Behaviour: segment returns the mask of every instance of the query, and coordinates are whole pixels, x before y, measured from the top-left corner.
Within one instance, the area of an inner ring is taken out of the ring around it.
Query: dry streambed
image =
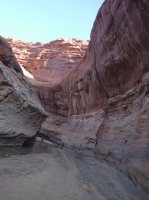
[[[107,164],[95,159],[93,156],[89,156],[69,150],[52,148],[47,145],[39,148],[39,145],[35,145],[32,151],[32,153],[24,155],[14,155],[9,156],[9,154],[5,155],[1,156],[0,163],[0,199],[3,200],[50,200],[79,200],[83,199],[88,200],[145,200],[149,199],[149,197],[143,193],[138,190],[130,181],[119,172],[112,167],[107,165]],[[22,154],[26,153],[23,150]],[[11,153],[15,154],[15,152]]]

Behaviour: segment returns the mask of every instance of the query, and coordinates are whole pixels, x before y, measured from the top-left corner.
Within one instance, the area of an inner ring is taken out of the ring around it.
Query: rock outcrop
[[[33,91],[24,77],[22,77],[22,71],[8,43],[1,37],[0,40],[0,98],[0,145],[21,145],[27,140],[35,135],[40,128],[41,124],[44,120],[46,116],[46,113],[39,102],[38,98],[33,93]]]
[[[64,78],[68,76],[72,70],[73,69],[78,65],[83,58],[85,54],[88,45],[88,41],[84,41],[73,39],[62,39],[62,38],[52,41],[48,43],[31,43],[19,41],[11,39],[8,38],[9,43],[10,43],[19,63],[33,75],[35,79],[38,83],[43,84],[53,85],[61,82]]]

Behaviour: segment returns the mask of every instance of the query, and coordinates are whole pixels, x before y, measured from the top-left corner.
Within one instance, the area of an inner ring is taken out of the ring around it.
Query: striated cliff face
[[[149,87],[149,59],[149,2],[145,0],[140,1],[130,0],[121,1],[119,0],[107,0],[99,11],[96,18],[91,34],[91,40],[86,55],[85,61],[63,83],[63,88],[67,95],[69,106],[69,112],[71,115],[85,113],[100,109],[104,113],[99,117],[98,124],[99,126],[96,137],[96,152],[99,157],[115,164],[122,170],[126,172],[136,185],[139,185],[149,192],[149,175],[148,171],[149,165]],[[85,132],[85,127],[83,127],[81,132]]]
[[[24,77],[22,77],[22,70],[17,62],[15,57],[10,46],[4,39],[5,38],[0,37],[0,145],[21,145],[28,139],[34,136],[40,128],[42,123],[46,117],[46,113],[39,102],[38,98],[34,94]]]
[[[87,113],[98,111],[98,121],[98,130],[95,137],[96,126],[94,126],[94,134],[90,135],[89,141],[93,141],[96,137],[95,151],[99,157],[118,166],[121,170],[125,171],[137,186],[139,185],[145,190],[149,191],[149,175],[148,171],[149,165],[149,86],[149,36],[149,2],[145,0],[140,1],[130,0],[121,1],[119,0],[107,0],[100,9],[95,20],[91,34],[91,38],[84,62],[63,82],[63,89],[68,99],[69,115],[81,115],[84,120]],[[89,126],[82,126],[80,131],[83,136],[87,131],[89,135]],[[86,137],[83,138],[85,142]],[[71,121],[70,128],[72,123]]]
[[[66,82],[66,91],[72,91],[69,94],[70,113],[73,114],[83,113],[102,106],[108,98],[124,93],[132,87],[141,81],[144,73],[148,71],[149,67],[149,58],[148,54],[149,46],[149,37],[148,33],[149,29],[148,14],[148,1],[138,1],[128,0],[124,1],[114,0],[116,1],[109,0],[104,3],[97,15],[91,34],[91,39],[85,61]]]

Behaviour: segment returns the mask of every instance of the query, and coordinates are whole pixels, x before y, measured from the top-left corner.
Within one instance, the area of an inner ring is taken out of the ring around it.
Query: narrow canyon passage
[[[7,155],[0,158],[0,199],[5,200],[36,200],[34,199],[43,200],[61,200],[59,199],[68,200],[80,200],[82,199],[89,200],[145,200],[149,199],[147,196],[142,193],[121,173],[105,163],[95,159],[93,155],[84,155],[83,153],[70,150],[64,149],[51,148],[50,146],[44,144],[40,144],[34,146],[32,153],[24,155],[13,155],[9,156]],[[41,153],[41,146],[43,151]]]
[[[22,38],[9,38],[11,28],[0,38],[0,200],[131,200],[149,200],[149,0],[98,0],[103,2],[92,25],[90,37],[86,38],[82,37],[75,38],[74,33],[79,33],[80,29],[76,28],[71,37],[67,38],[61,35],[62,27],[68,31],[82,20],[78,16],[81,1],[77,3],[73,1],[77,7],[73,15],[71,19],[65,6],[64,13],[70,21],[70,26],[63,27],[63,19],[58,27],[59,38],[55,35],[52,41],[49,37],[53,28],[48,24],[52,21],[55,28],[58,15],[62,16],[57,7],[62,8],[59,4],[54,9],[50,9],[52,1],[48,1],[47,12],[43,9],[44,0],[39,7],[39,11],[35,9],[38,4],[36,0],[33,9],[39,16],[39,21],[36,17],[36,25],[26,29],[33,33],[36,27],[42,25],[47,21],[45,28],[41,28],[37,34],[48,33],[48,41],[43,36],[40,40],[30,39],[27,43],[25,39],[28,34],[17,26],[13,25],[12,17],[19,12],[27,14],[27,24],[33,21],[29,18],[29,9],[25,10],[25,5],[31,5],[31,2],[26,0],[24,7],[18,7],[20,2],[6,5],[4,20],[1,16],[2,22],[6,28],[11,26],[5,22],[10,21],[14,27],[18,27],[16,33],[20,31]],[[82,5],[81,14],[88,14],[83,19],[81,29],[85,29],[90,15],[89,11],[98,6],[92,1],[86,12],[85,7],[89,2],[85,1]],[[17,18],[21,20],[20,27],[25,29],[20,13]],[[57,17],[48,17],[52,10]],[[13,12],[8,11],[8,5]],[[27,145],[34,145],[27,149]],[[35,17],[33,13],[31,11],[31,16]],[[75,24],[73,19],[78,20]]]

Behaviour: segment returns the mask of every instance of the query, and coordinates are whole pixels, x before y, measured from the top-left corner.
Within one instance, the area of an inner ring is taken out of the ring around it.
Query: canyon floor
[[[89,200],[145,200],[149,199],[145,194],[141,192],[120,172],[105,163],[105,162],[98,160],[91,154],[64,149],[53,148],[46,144],[41,143],[37,143],[33,148],[31,153],[23,155],[8,155],[5,150],[5,156],[0,149],[0,199],[3,200],[50,200],[80,200],[82,199]]]

